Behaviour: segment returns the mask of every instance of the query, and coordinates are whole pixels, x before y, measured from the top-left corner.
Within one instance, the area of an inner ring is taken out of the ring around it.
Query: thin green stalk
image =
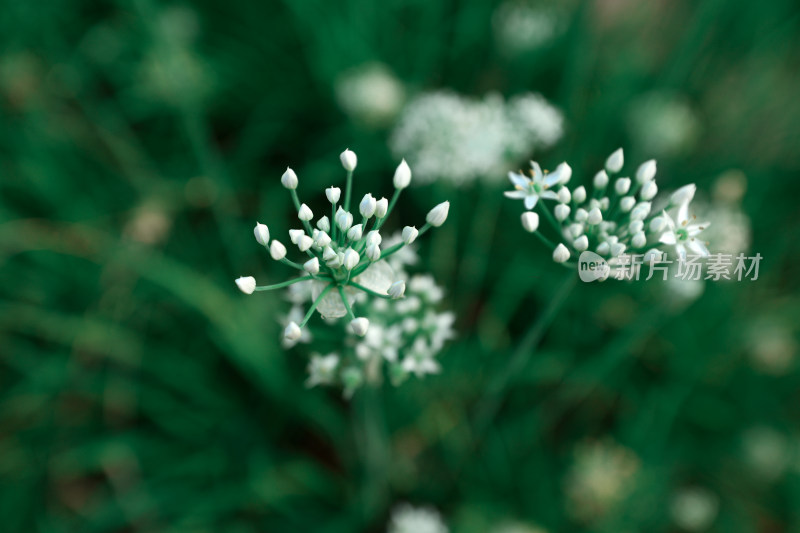
[[[353,171],[348,171],[347,173],[345,197],[344,210],[349,212],[350,202],[351,198],[352,180]]]
[[[561,226],[556,220],[543,200],[539,202],[539,203],[545,216],[556,231],[559,236],[561,235]]]
[[[279,261],[287,265],[300,270],[304,270],[303,266],[286,258],[284,258]]]
[[[572,270],[537,321],[532,324],[505,367],[489,385],[488,389],[480,403],[475,425],[475,435],[483,435],[496,415],[504,398],[507,388],[513,377],[518,375],[525,367],[535,353],[539,343],[550,325],[567,300],[578,278],[576,271]]]
[[[333,287],[333,285],[329,283],[323,290],[320,294],[314,301],[310,307],[304,318],[299,326],[300,328],[304,327],[313,314],[317,307],[319,303],[327,294]]]
[[[374,291],[366,287],[354,282],[350,281],[349,285],[353,286],[371,295],[381,298],[389,300],[394,299],[390,296],[385,294],[381,294]]]
[[[306,281],[314,279],[314,277],[309,275],[299,278],[297,278],[280,283],[272,285],[262,286],[257,286],[254,291],[266,291],[278,289],[286,287],[299,282]]]
[[[351,321],[355,319],[355,316],[349,303],[347,299],[342,286],[338,284],[337,288],[346,310],[348,317]]]

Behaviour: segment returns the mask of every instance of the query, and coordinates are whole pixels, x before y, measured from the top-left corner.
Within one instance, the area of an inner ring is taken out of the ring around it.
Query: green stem
[[[390,296],[385,294],[381,294],[374,291],[368,288],[352,281],[348,284],[367,293],[374,296],[385,299],[389,300],[394,299]]]
[[[284,258],[279,261],[287,265],[300,270],[304,270],[303,266],[286,258]]]
[[[333,285],[329,284],[323,290],[320,294],[314,301],[309,309],[302,322],[299,326],[300,328],[304,327],[313,314],[317,307],[319,303],[327,294],[333,287]]]
[[[340,284],[337,288],[346,310],[348,317],[351,321],[355,319],[355,316],[349,303],[344,292],[343,288]]]
[[[560,239],[561,235],[561,226],[556,220],[543,200],[538,203],[541,205],[542,211],[549,222],[553,227],[559,236]]]
[[[352,184],[352,179],[353,171],[347,171],[346,188],[345,197],[344,210],[349,212]]]
[[[529,329],[505,367],[489,385],[488,389],[481,402],[476,419],[475,435],[483,435],[495,417],[503,400],[507,388],[512,379],[522,371],[536,352],[538,345],[546,331],[566,301],[578,278],[573,270],[571,271],[536,322]]]
[[[288,281],[272,285],[262,286],[257,286],[254,291],[266,291],[278,289],[286,287],[291,285],[297,283],[314,279],[314,277],[309,275],[300,278],[296,278]]]
[[[555,249],[556,245],[542,234],[540,231],[535,231],[534,234],[547,246],[551,249],[551,251]]]

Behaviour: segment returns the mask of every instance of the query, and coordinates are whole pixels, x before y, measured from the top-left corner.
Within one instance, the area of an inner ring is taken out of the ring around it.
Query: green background
[[[392,506],[401,500],[437,506],[455,532],[484,532],[508,517],[559,531],[677,531],[668,514],[671,497],[680,486],[705,486],[720,497],[715,531],[800,531],[799,372],[796,362],[780,377],[761,374],[749,363],[748,331],[784,323],[796,340],[800,313],[797,199],[800,195],[800,11],[794,1],[605,1],[563,4],[569,13],[564,33],[542,48],[513,56],[500,53],[491,32],[495,2],[324,0],[194,2],[47,0],[3,3],[0,37],[0,530],[11,532],[148,532],[383,531]],[[355,199],[368,190],[388,197],[396,161],[387,147],[388,129],[361,126],[338,109],[334,86],[341,71],[372,61],[384,62],[411,93],[444,87],[466,94],[540,92],[565,112],[566,135],[554,148],[536,156],[549,169],[566,159],[574,169],[572,184],[587,183],[611,151],[623,145],[629,165],[651,158],[629,126],[632,103],[652,91],[681,95],[696,111],[701,126],[693,146],[659,160],[658,183],[663,190],[695,181],[706,194],[719,174],[739,168],[749,180],[742,207],[752,220],[752,250],[764,256],[758,282],[707,283],[704,296],[689,306],[673,306],[659,283],[580,285],[574,288],[535,352],[512,377],[497,415],[483,427],[478,423],[492,380],[501,375],[532,324],[544,314],[568,274],[519,223],[520,203],[502,200],[503,184],[452,189],[442,182],[408,189],[391,222],[420,220],[435,201],[451,200],[448,224],[422,239],[420,271],[430,271],[447,291],[445,307],[456,310],[458,337],[440,356],[443,374],[343,400],[339,391],[304,388],[306,357],[280,348],[278,316],[289,308],[279,294],[241,295],[232,282],[239,274],[280,281],[290,272],[269,260],[253,241],[252,225],[261,219],[277,237],[290,228],[294,212],[278,178],[288,164],[301,176],[301,196],[319,204],[323,187],[344,181],[337,154],[349,147],[359,155]],[[625,499],[603,519],[584,525],[570,516],[562,485],[577,443],[610,438],[631,449],[641,463]],[[765,425],[784,435],[791,459],[779,476],[764,480],[748,466],[741,444],[744,432]],[[159,238],[148,244],[131,237],[131,220],[154,211]],[[364,426],[373,414],[382,422]]]

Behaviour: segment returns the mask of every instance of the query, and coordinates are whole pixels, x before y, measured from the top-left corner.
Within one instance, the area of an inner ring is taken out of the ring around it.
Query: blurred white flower
[[[413,507],[407,504],[402,504],[393,509],[388,526],[387,533],[448,533],[449,529],[443,521],[439,512],[431,507]]]
[[[753,474],[763,481],[770,482],[777,480],[783,474],[790,463],[792,457],[788,438],[782,433],[768,426],[757,426],[746,430],[742,436],[742,445],[746,464],[750,467]]]
[[[565,31],[567,24],[567,14],[561,9],[559,4],[547,5],[536,4],[529,1],[507,0],[495,9],[492,20],[495,40],[499,49],[507,55],[514,55],[538,49],[548,45]]]
[[[480,179],[489,182],[498,182],[498,175],[509,171],[523,159],[535,151],[550,146],[560,139],[563,133],[563,118],[561,113],[538,94],[527,94],[514,97],[507,103],[498,94],[491,94],[481,99],[473,99],[445,91],[420,94],[405,107],[390,139],[390,146],[393,152],[404,155],[414,169],[415,183],[425,183],[440,179],[457,186]]]
[[[798,351],[798,345],[791,330],[777,318],[770,318],[764,317],[751,325],[746,335],[746,347],[751,363],[755,369],[765,374],[777,376],[784,375],[790,371],[794,365]]]
[[[637,144],[638,151],[651,154],[657,157],[671,157],[684,153],[693,147],[699,137],[701,122],[685,97],[671,93],[653,92],[641,96],[631,103],[628,113],[627,122],[630,139]]]
[[[340,76],[336,82],[335,89],[337,101],[343,110],[355,120],[371,127],[377,127],[386,125],[391,122],[400,110],[404,102],[405,96],[405,90],[401,82],[386,65],[379,63],[369,63],[347,71]]]
[[[670,508],[672,518],[676,525],[687,531],[698,532],[706,530],[712,525],[718,513],[719,499],[713,492],[703,488],[693,487],[680,489],[674,496]]]
[[[578,445],[575,450],[575,459],[565,478],[565,491],[567,498],[568,512],[580,521],[591,522],[601,518],[628,495],[633,487],[633,482],[639,468],[639,459],[632,451],[609,440],[594,442],[586,442]]]

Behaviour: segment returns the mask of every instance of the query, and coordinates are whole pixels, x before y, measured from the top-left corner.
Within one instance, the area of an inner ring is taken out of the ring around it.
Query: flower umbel
[[[286,246],[272,238],[266,225],[258,223],[254,230],[256,241],[267,249],[273,259],[299,271],[299,276],[277,284],[258,286],[252,276],[238,278],[236,282],[241,291],[247,294],[290,287],[309,286],[303,292],[305,301],[310,297],[311,304],[301,319],[287,322],[284,331],[284,343],[290,346],[303,336],[305,328],[316,310],[325,320],[347,317],[347,330],[360,337],[366,337],[371,330],[370,317],[355,314],[357,310],[369,311],[369,300],[384,300],[393,307],[402,304],[406,295],[406,278],[398,279],[390,261],[393,256],[431,228],[441,226],[447,218],[449,203],[445,202],[433,208],[419,230],[409,226],[403,231],[404,237],[391,242],[381,236],[381,229],[410,179],[411,172],[404,160],[395,174],[395,190],[391,200],[378,199],[367,193],[351,213],[352,175],[357,163],[356,155],[347,149],[340,158],[347,173],[346,187],[343,196],[336,186],[325,190],[331,215],[321,217],[312,227],[314,212],[305,204],[301,204],[297,192],[298,180],[295,173],[288,168],[281,182],[288,189],[303,228],[289,230],[289,239],[307,258],[296,262],[287,258]],[[312,360],[310,385],[323,384],[341,380],[347,389],[364,381],[360,368],[340,362],[338,353],[324,357]]]
[[[529,232],[534,233],[552,250],[554,261],[572,267],[582,251],[592,251],[606,258],[611,267],[622,265],[620,256],[641,254],[644,263],[656,262],[664,256],[660,245],[672,246],[682,260],[688,251],[700,256],[708,256],[707,245],[699,235],[710,223],[695,223],[690,214],[690,205],[696,189],[694,184],[681,187],[670,196],[663,209],[653,210],[652,205],[658,190],[655,180],[656,160],[649,160],[639,166],[633,178],[616,176],[624,167],[624,155],[622,149],[617,149],[606,159],[605,167],[592,178],[593,191],[588,191],[583,185],[571,190],[566,186],[571,174],[571,168],[564,162],[552,173],[543,172],[536,162],[531,162],[530,178],[520,173],[508,174],[516,190],[505,192],[506,197],[523,200],[527,211],[522,218],[522,225]],[[539,213],[548,221],[557,236],[553,240],[544,235],[539,224]],[[541,200],[551,200],[557,202],[552,210]]]

